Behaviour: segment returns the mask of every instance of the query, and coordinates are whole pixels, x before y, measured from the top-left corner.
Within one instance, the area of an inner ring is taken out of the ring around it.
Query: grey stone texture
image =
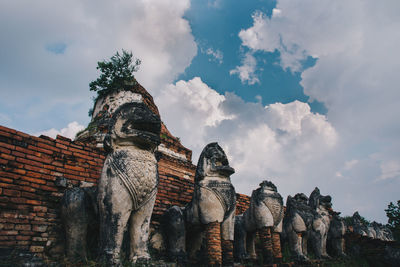
[[[98,212],[96,199],[97,197],[97,187],[78,187],[66,190],[61,200],[61,217],[65,231],[66,245],[66,255],[71,262],[73,262],[86,259],[89,252],[96,253],[96,248],[90,249],[88,246],[88,239],[96,241],[98,229]]]
[[[167,210],[164,216],[164,226],[167,242],[167,251],[171,260],[184,261],[189,257],[194,257],[199,250],[203,242],[205,225],[216,222],[220,223],[221,227],[221,236],[222,240],[234,241],[234,222],[236,203],[236,192],[230,180],[230,175],[234,173],[234,169],[230,166],[224,151],[217,143],[210,143],[203,149],[198,162],[195,177],[195,186],[192,201],[184,207],[180,207],[174,206]]]
[[[236,216],[235,225],[235,258],[240,261],[248,259],[256,259],[255,242],[256,232],[265,227],[269,227],[271,232],[282,233],[282,225],[284,213],[283,200],[276,187],[271,181],[263,181],[260,185],[260,187],[252,192],[249,208],[241,215]]]
[[[383,241],[392,241],[394,240],[393,235],[390,229],[385,225],[383,225],[374,221],[370,224],[365,222],[361,219],[361,215],[357,211],[353,214],[352,218],[352,222],[350,226],[354,227],[353,228],[354,233],[358,234],[362,236],[369,237],[373,239],[379,239]]]
[[[283,222],[283,226],[284,230],[289,246],[291,253],[293,256],[295,261],[300,262],[304,262],[309,261],[307,254],[308,230],[312,228],[312,225],[314,220],[314,216],[317,216],[317,212],[312,208],[308,204],[308,197],[302,193],[297,193],[294,197],[288,196],[286,203],[286,210]]]
[[[331,248],[330,252],[332,256],[341,257],[346,257],[345,250],[345,241],[344,236],[346,232],[346,226],[343,218],[341,217],[340,216],[340,212],[333,212],[328,234],[328,242]]]
[[[314,253],[317,258],[331,258],[327,253],[326,246],[327,248],[327,238],[330,225],[330,212],[332,211],[331,207],[332,207],[331,199],[330,195],[324,196],[320,194],[320,190],[316,187],[311,194],[309,200],[309,205],[316,213],[313,221],[312,226],[309,231],[310,239]]]
[[[352,218],[352,224],[354,233],[358,234],[362,236],[368,236],[368,226],[363,223],[360,215],[357,210],[353,215]]]
[[[111,120],[109,130],[104,140],[104,147],[108,152],[98,186],[98,200],[100,224],[100,253],[108,265],[119,265],[121,248],[124,232],[129,231],[130,247],[129,258],[131,262],[146,261],[150,259],[147,247],[150,220],[156,196],[158,182],[157,161],[154,154],[154,150],[160,142],[159,138],[161,123],[159,116],[151,112],[149,108],[142,102],[130,102],[122,105],[116,109]]]

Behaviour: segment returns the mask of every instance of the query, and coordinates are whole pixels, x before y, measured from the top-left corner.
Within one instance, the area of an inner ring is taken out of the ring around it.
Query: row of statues
[[[327,243],[329,239],[335,256],[345,256],[343,239],[346,229],[343,219],[331,207],[331,197],[321,195],[317,187],[309,197],[301,193],[288,197],[285,210],[282,198],[274,184],[269,181],[263,181],[258,189],[253,191],[249,208],[242,214],[236,215],[236,193],[229,176],[236,172],[229,164],[226,154],[217,143],[210,143],[203,149],[198,162],[194,180],[193,200],[184,207],[171,206],[164,214],[162,224],[164,231],[168,257],[174,261],[185,262],[204,251],[207,265],[233,265],[234,260],[243,261],[257,258],[255,243],[257,236],[261,241],[263,263],[270,263],[281,258],[281,240],[287,240],[292,254],[297,261],[308,261],[308,244],[317,258],[329,258],[327,251]],[[108,131],[104,139],[104,145],[107,155],[98,186],[94,188],[75,188],[66,190],[62,202],[61,214],[66,230],[66,248],[68,258],[86,257],[87,237],[92,220],[97,220],[99,224],[98,236],[99,254],[107,266],[120,266],[121,249],[124,238],[129,241],[129,250],[128,257],[131,262],[149,261],[148,243],[150,220],[154,205],[159,181],[155,151],[160,142],[161,121],[159,116],[153,112],[140,100],[123,104],[114,111],[111,117]],[[383,228],[372,226],[366,229],[354,223],[354,230],[361,232],[373,228],[375,237],[385,236]]]
[[[374,239],[378,239],[384,241],[393,241],[394,239],[393,234],[389,228],[385,225],[383,225],[374,221],[371,223],[364,221],[358,212],[355,212],[352,217],[351,220],[352,221],[350,226],[353,228],[354,233],[355,233],[361,236],[368,237]]]

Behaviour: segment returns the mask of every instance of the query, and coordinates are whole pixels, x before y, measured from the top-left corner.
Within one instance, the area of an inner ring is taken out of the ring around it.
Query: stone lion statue
[[[354,233],[367,237],[369,232],[368,230],[368,226],[364,223],[360,214],[359,214],[357,210],[353,215],[352,218],[352,224]]]
[[[130,253],[129,258],[131,262],[145,261],[150,258],[147,249],[147,244],[149,232],[149,224],[157,192],[158,180],[157,161],[154,154],[154,150],[160,143],[160,134],[161,122],[159,116],[155,114],[142,102],[132,102],[121,105],[113,114],[108,132],[104,140],[104,147],[108,153],[98,186],[98,196],[97,201],[99,210],[100,226],[100,248],[101,254],[105,259],[107,265],[120,265],[120,254],[124,233],[128,230],[130,241]]]
[[[230,175],[234,173],[234,169],[230,166],[224,151],[217,143],[210,143],[203,150],[200,156],[197,167],[194,182],[194,191],[192,201],[182,208],[174,206],[167,210],[164,216],[167,244],[167,250],[170,258],[174,260],[185,261],[188,252],[190,257],[194,256],[196,251],[200,249],[203,238],[205,238],[207,254],[207,265],[233,264],[234,219],[236,204],[236,195],[235,190],[230,180]]]
[[[309,200],[309,205],[316,213],[312,225],[310,229],[310,239],[314,253],[317,258],[331,258],[327,253],[326,247],[327,245],[327,238],[331,220],[330,212],[332,211],[331,207],[332,207],[331,199],[330,195],[324,196],[320,194],[320,190],[316,187],[311,194]]]
[[[283,220],[283,224],[284,232],[288,242],[291,253],[295,261],[300,262],[305,262],[309,261],[307,254],[308,230],[312,228],[314,217],[319,215],[314,209],[308,205],[308,197],[302,193],[297,193],[294,197],[288,196],[286,203],[286,210],[285,215]]]
[[[330,245],[332,255],[339,257],[346,257],[345,250],[345,243],[344,236],[346,232],[346,226],[344,220],[340,215],[340,212],[332,212],[332,217],[329,229],[328,236],[328,242]]]
[[[66,243],[65,249],[67,258],[71,262],[88,259],[87,258],[88,253],[96,254],[97,247],[91,247],[89,245],[98,243],[98,212],[96,200],[97,198],[97,187],[76,187],[72,188],[66,189],[62,198],[61,199],[61,218],[65,232]]]
[[[256,259],[255,242],[256,233],[259,232],[259,236],[262,238],[263,250],[263,257],[264,263],[272,263],[273,258],[273,254],[280,254],[280,251],[273,253],[271,248],[276,247],[280,250],[280,243],[272,245],[272,236],[275,232],[279,236],[274,239],[280,241],[279,235],[282,231],[282,224],[284,213],[283,204],[283,200],[276,187],[271,181],[263,181],[260,185],[260,187],[252,192],[249,208],[241,215],[236,216],[235,223],[235,258],[241,261],[248,258],[252,259]]]

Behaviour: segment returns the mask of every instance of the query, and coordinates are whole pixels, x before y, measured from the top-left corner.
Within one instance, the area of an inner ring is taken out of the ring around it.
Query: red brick
[[[27,192],[22,192],[22,197],[28,198],[35,199],[39,196],[38,195],[33,193]]]
[[[47,191],[57,192],[58,190],[54,187],[43,185],[42,186],[41,184],[40,189]]]
[[[26,154],[19,152],[15,150],[13,152],[12,150],[12,155],[19,157],[20,157],[24,158],[26,155]]]
[[[26,202],[28,204],[37,205],[41,205],[42,203],[42,202],[37,200],[27,199]]]
[[[25,133],[18,131],[16,131],[16,133],[17,135],[23,137],[31,139],[29,138],[33,137]]]
[[[67,146],[57,142],[56,145],[57,148],[63,149],[67,150],[69,148]]]
[[[38,145],[37,143],[38,148],[41,148],[54,151],[59,152],[60,152],[60,149],[57,148],[51,145],[39,142],[38,141]]]
[[[57,168],[55,166],[51,165],[44,165],[43,168],[51,170],[55,170]]]
[[[62,144],[68,146],[69,146],[71,141],[70,139],[66,140],[65,140],[58,138],[60,136],[57,136],[56,143]]]
[[[41,173],[49,174],[50,172],[50,170],[47,170],[40,167],[37,167],[29,165],[26,165],[24,166],[26,170],[29,170]]]
[[[2,230],[4,231],[0,231],[0,236],[16,235],[18,234],[18,231],[12,230]]]
[[[47,212],[47,207],[43,206],[35,206],[34,208],[33,206],[33,210],[36,212]]]
[[[39,157],[35,155],[26,155],[27,158],[31,160],[39,162],[48,164],[52,162],[52,158],[48,157],[44,157],[47,155],[43,155],[42,157]]]
[[[26,203],[26,199],[22,198],[11,198],[10,201],[14,203],[22,204]]]
[[[38,232],[46,232],[46,231],[48,227],[47,225],[34,225],[32,229],[33,231]]]
[[[12,240],[16,240],[16,236],[10,236],[12,235],[8,236],[5,236],[7,235],[1,236],[0,234],[0,242],[5,241]]]
[[[0,151],[1,153],[10,154],[11,152],[11,150],[1,147],[0,146]]]
[[[39,189],[40,185],[39,184],[31,183],[31,186],[35,188]]]
[[[16,245],[18,243],[15,241],[0,241],[0,247],[12,247]]]
[[[15,225],[15,230],[19,230],[30,231],[31,229],[31,225],[29,224],[19,224]],[[20,240],[24,240],[24,239],[18,239]],[[25,241],[26,240],[28,239],[25,239]]]
[[[0,223],[0,230],[13,230],[14,228],[14,224],[10,223]]]
[[[4,126],[1,126],[0,124],[0,130],[6,132],[13,133],[11,134],[15,134],[18,132],[16,130],[9,128],[8,128]]]
[[[31,251],[29,252],[36,253],[42,252],[44,251],[44,247],[42,246],[30,246],[29,250]]]
[[[0,157],[8,160],[15,160],[15,156],[10,155],[8,154],[2,153],[1,152]]]
[[[6,148],[11,150],[15,150],[15,146],[13,145],[7,144],[9,143],[0,142],[0,147]]]
[[[6,189],[4,189],[3,192],[4,195],[14,197],[19,197],[21,196],[21,192],[16,190]]]
[[[33,183],[42,184],[46,184],[46,181],[45,180],[31,177],[24,177],[21,179],[32,182]]]
[[[56,179],[56,177],[51,175],[45,174],[43,174],[42,177],[43,179],[51,181],[55,181]]]
[[[36,192],[36,189],[30,186],[23,186],[21,187],[20,187],[22,191],[31,192]]]
[[[0,136],[4,136],[12,138],[14,137],[14,134],[8,132],[2,131],[0,128]]]
[[[85,171],[85,169],[81,167],[77,166],[67,165],[67,163],[64,167],[67,169],[69,169],[74,170],[79,172],[80,171]]]
[[[29,149],[41,152],[43,153],[52,155],[54,152],[51,150],[46,149],[29,145],[28,148]]]

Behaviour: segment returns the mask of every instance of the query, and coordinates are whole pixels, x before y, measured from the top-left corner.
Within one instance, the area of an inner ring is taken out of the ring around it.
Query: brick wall
[[[78,185],[81,181],[96,183],[103,164],[104,156],[95,148],[87,146],[81,143],[75,143],[70,140],[60,136],[56,139],[45,137],[39,138],[0,126],[0,247],[9,248],[13,247],[30,251],[41,255],[45,252],[58,254],[60,250],[57,246],[60,236],[59,201],[64,189],[57,186],[55,182],[58,177],[65,177],[73,185]]]
[[[64,176],[72,186],[78,186],[83,182],[95,184],[99,178],[105,157],[103,151],[91,145],[73,141],[61,136],[54,139],[45,136],[35,137],[15,130],[0,126],[0,248],[13,248],[30,251],[40,256],[50,255],[56,258],[61,256],[63,252],[63,237],[60,216],[59,203],[65,189],[56,185],[57,179]],[[165,128],[162,132],[162,142],[169,150],[185,155],[186,161],[163,153],[159,153],[159,170],[160,182],[152,219],[153,226],[157,227],[161,216],[166,209],[173,205],[183,206],[192,199],[195,166],[191,162],[191,151],[180,144]],[[249,203],[249,196],[238,194],[237,213],[242,213],[247,207]]]

